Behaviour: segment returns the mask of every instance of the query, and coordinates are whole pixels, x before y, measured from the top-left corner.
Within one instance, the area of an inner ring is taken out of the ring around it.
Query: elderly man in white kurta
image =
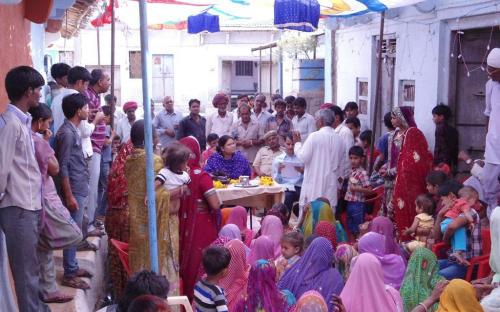
[[[296,132],[294,137],[295,145],[294,149],[296,155],[304,164],[304,177],[299,202],[301,219],[303,207],[309,202],[321,197],[325,197],[330,201],[331,207],[335,207],[337,203],[338,178],[340,177],[342,166],[342,160],[345,153],[344,145],[340,137],[333,129],[334,115],[332,111],[328,109],[320,109],[315,116],[316,125],[319,130],[310,134],[303,144],[300,141],[300,136]]]

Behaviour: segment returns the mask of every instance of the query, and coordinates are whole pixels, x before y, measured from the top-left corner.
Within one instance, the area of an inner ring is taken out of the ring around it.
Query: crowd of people
[[[499,138],[500,104],[500,49],[493,49],[488,57],[485,115],[489,117],[485,159],[474,161],[465,152],[458,152],[458,132],[449,123],[451,108],[438,104],[428,115],[436,124],[434,153],[430,153],[427,141],[414,120],[412,107],[396,107],[383,117],[387,130],[372,144],[373,134],[353,101],[343,107],[325,102],[314,115],[308,114],[306,98],[274,95],[269,103],[264,95],[238,96],[235,111],[229,111],[230,97],[220,91],[211,101],[216,111],[204,118],[200,113],[200,100],[190,99],[188,117],[176,111],[172,96],[163,100],[164,109],[154,117],[153,132],[159,272],[150,272],[144,120],[136,120],[137,102],[124,102],[122,113],[116,111],[116,98],[105,96],[106,105],[101,105],[101,96],[109,91],[110,81],[107,72],[59,63],[51,67],[52,84],[44,103],[39,103],[45,82],[41,74],[27,65],[11,69],[4,80],[10,103],[0,119],[0,298],[9,312],[16,309],[8,276],[10,264],[19,311],[50,311],[46,303],[64,303],[73,298],[57,289],[53,250],[63,249],[63,285],[86,290],[91,287],[84,278],[92,278],[92,272],[79,268],[76,250],[99,250],[85,238],[99,235],[128,244],[130,278],[113,246],[109,251],[108,271],[115,303],[102,311],[170,311],[163,299],[181,294],[188,297],[196,311],[330,311],[346,312],[369,311],[500,311],[500,208]],[[265,208],[258,231],[248,227],[248,206],[222,207],[213,183],[243,177],[271,177],[284,188],[284,202]],[[471,173],[465,180],[455,178],[459,162],[468,165]],[[477,259],[488,262],[490,275],[474,267]]]

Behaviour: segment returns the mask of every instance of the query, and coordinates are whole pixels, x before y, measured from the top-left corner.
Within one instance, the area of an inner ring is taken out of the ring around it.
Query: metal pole
[[[273,65],[272,54],[272,48],[270,48],[270,54],[269,58],[270,62],[269,69],[269,77],[270,81],[269,82],[270,98],[271,98],[273,94],[272,89],[272,69]],[[270,101],[270,106],[272,105]]]
[[[111,20],[112,18],[111,25],[111,58],[110,79],[111,81],[110,92],[112,99],[111,111],[110,122],[112,128],[114,128],[114,113],[116,108],[116,104],[114,100],[115,96],[115,69],[114,71],[115,65],[115,17],[114,0],[110,0],[111,10]]]
[[[283,57],[282,50],[283,49],[279,48],[279,53],[278,66],[279,84],[279,92],[282,96],[283,98],[285,95],[283,89]]]
[[[149,90],[150,82],[151,78],[149,74],[150,64],[150,55],[148,45],[148,32],[146,0],[139,0],[140,24],[141,63],[142,67],[142,83],[145,135],[146,169],[146,185],[147,189],[149,241],[151,268],[154,272],[159,273],[158,256],[157,240],[155,191],[154,186],[153,148],[151,110]]]
[[[96,27],[97,33],[97,50],[98,64],[99,68],[101,66],[101,62],[100,47],[100,33],[99,26]]]
[[[259,93],[263,92],[262,91],[261,87],[262,85],[262,77],[261,72],[262,66],[261,68],[262,58],[262,50],[259,50]]]
[[[384,37],[384,29],[385,15],[385,11],[381,13],[381,20],[379,37],[379,41],[377,55],[377,65],[376,88],[374,110],[372,120],[372,133],[370,150],[371,156],[371,160],[369,166],[369,174],[370,176],[373,170],[374,158],[373,160],[374,154],[374,143],[376,134],[376,130],[378,115],[378,110],[381,103],[381,96],[382,96],[381,92],[382,70],[381,72],[382,66],[382,48]]]

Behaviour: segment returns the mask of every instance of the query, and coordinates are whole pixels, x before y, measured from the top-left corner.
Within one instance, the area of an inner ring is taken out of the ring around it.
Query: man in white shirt
[[[295,115],[292,120],[293,127],[294,131],[296,131],[300,134],[301,142],[304,143],[309,135],[315,131],[316,131],[316,125],[314,117],[306,112],[307,104],[305,98],[301,97],[297,97],[293,104],[295,112]]]
[[[333,127],[341,139],[344,145],[344,154],[342,160],[342,171],[339,177],[342,181],[349,175],[350,167],[350,162],[348,153],[350,148],[355,144],[355,140],[352,132],[350,128],[345,125],[344,122],[343,111],[337,106],[333,106],[329,109],[331,109],[334,115],[334,120]],[[339,184],[339,189],[341,186]]]
[[[236,142],[237,148],[247,159],[252,164],[254,160],[258,150],[259,138],[259,125],[256,120],[252,120],[251,116],[250,107],[244,104],[239,107],[239,112],[240,118],[237,123],[233,124],[232,135]]]
[[[341,175],[342,163],[345,152],[342,140],[332,127],[334,122],[334,115],[332,111],[328,109],[321,109],[316,112],[315,119],[316,126],[319,130],[310,134],[307,140],[302,144],[300,136],[297,132],[294,133],[295,153],[300,161],[304,163],[304,178],[301,191],[299,203],[300,209],[300,215],[299,220],[302,220],[302,215],[303,207],[308,203],[320,197],[324,197],[328,199],[332,208],[337,205],[337,199],[338,179]]]
[[[164,148],[168,147],[171,143],[176,141],[176,137],[180,122],[184,116],[181,113],[174,111],[174,101],[171,96],[166,96],[163,101],[163,106],[165,109],[160,112],[153,120],[153,125],[159,137],[160,145]]]
[[[498,205],[498,198],[500,186],[499,184],[500,168],[500,48],[493,48],[488,56],[487,61],[488,68],[487,69],[490,79],[486,84],[486,108],[484,112],[488,119],[485,152],[485,163],[483,173],[483,178],[482,182],[484,191],[485,199],[488,205],[488,217]]]
[[[248,105],[249,99],[248,100],[248,95],[244,94],[240,94],[242,95],[238,95],[237,100],[237,108],[232,111],[233,117],[233,124],[234,124],[238,121],[239,117],[238,111],[239,107],[243,104]]]
[[[126,143],[130,138],[131,127],[135,123],[136,119],[135,111],[137,110],[138,106],[137,102],[130,101],[123,104],[123,109],[126,115],[126,118],[122,118],[117,124],[116,133],[121,139],[122,144]]]
[[[220,137],[224,135],[231,135],[231,131],[233,122],[233,116],[231,112],[227,112],[227,107],[229,102],[228,95],[221,93],[215,95],[212,101],[213,105],[218,111],[208,116],[206,123],[206,135],[213,133],[217,134]]]

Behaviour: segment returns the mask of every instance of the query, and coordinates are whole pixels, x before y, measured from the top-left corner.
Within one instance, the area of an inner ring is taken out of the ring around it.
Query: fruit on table
[[[260,177],[260,185],[265,186],[271,186],[275,183],[274,182],[272,178],[273,177],[266,176],[262,176],[264,177]]]
[[[222,189],[228,187],[220,181],[216,180],[215,182],[214,180],[214,188],[217,189]]]

